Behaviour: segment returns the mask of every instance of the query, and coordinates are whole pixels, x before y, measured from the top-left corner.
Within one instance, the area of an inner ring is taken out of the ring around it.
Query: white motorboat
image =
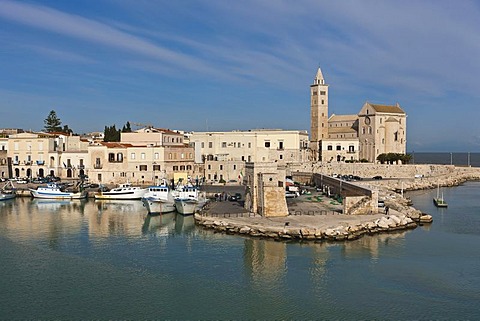
[[[16,192],[15,187],[14,187],[12,182],[10,181],[8,181],[4,186],[0,188],[0,201],[13,199],[14,198],[16,197]]]
[[[137,186],[133,186],[129,183],[125,183],[127,184],[122,184],[117,187],[110,190],[102,190],[94,195],[95,199],[108,200],[114,199],[117,200],[139,200],[143,197],[147,190],[143,188]]]
[[[50,183],[45,186],[40,186],[35,189],[30,189],[31,195],[35,198],[50,199],[83,199],[87,197],[87,192],[81,188],[77,191],[72,190],[68,190],[61,186],[55,183]]]
[[[160,185],[156,186],[152,186],[148,187],[146,192],[142,199],[142,201],[147,210],[149,214],[156,215],[175,211],[175,204],[174,197],[170,189],[167,185]]]
[[[191,215],[200,210],[204,206],[206,202],[206,198],[205,194],[200,192],[198,188],[193,186],[179,186],[175,191],[175,206],[178,213],[185,215]]]

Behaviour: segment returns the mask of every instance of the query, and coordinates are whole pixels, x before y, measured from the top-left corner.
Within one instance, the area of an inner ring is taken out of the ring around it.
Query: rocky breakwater
[[[405,191],[414,190],[430,189],[437,188],[437,186],[448,187],[457,186],[467,181],[480,180],[480,168],[469,168],[457,167],[450,173],[442,175],[426,176],[414,178],[405,178],[381,180],[368,183],[383,189],[400,192],[401,190]]]
[[[274,220],[263,218],[216,218],[195,214],[195,220],[197,224],[205,228],[224,233],[231,234],[237,234],[254,237],[268,238],[276,240],[317,241],[337,241],[354,240],[366,235],[371,235],[379,233],[386,233],[403,230],[416,228],[419,223],[428,223],[432,222],[432,217],[415,210],[410,212],[413,214],[413,218],[406,215],[398,213],[390,215],[372,215],[352,216],[338,215],[330,217],[319,217],[315,218],[307,217],[287,217],[282,220]]]

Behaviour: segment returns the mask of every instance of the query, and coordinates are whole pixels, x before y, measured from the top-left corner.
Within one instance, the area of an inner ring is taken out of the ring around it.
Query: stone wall
[[[441,165],[413,164],[404,165],[398,164],[391,164],[353,163],[306,163],[302,164],[290,164],[287,171],[287,175],[295,176],[295,172],[319,173],[331,176],[335,174],[344,175],[352,175],[364,178],[371,178],[375,176],[381,176],[384,178],[412,178],[421,175],[425,177],[440,176],[452,174],[459,169],[458,168],[453,165]],[[468,172],[469,168],[459,168]]]

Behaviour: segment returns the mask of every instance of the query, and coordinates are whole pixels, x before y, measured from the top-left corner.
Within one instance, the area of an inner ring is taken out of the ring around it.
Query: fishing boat
[[[87,192],[79,185],[79,190],[70,190],[56,183],[50,183],[45,186],[40,186],[35,189],[29,189],[31,194],[34,198],[51,199],[83,199],[87,197]]]
[[[437,207],[448,207],[448,205],[446,202],[443,197],[443,190],[440,194],[440,188],[438,184],[437,190],[437,194],[435,198],[433,198],[434,205]]]
[[[169,187],[165,184],[163,185],[151,186],[147,188],[146,194],[142,197],[142,201],[147,210],[150,215],[156,215],[175,211],[175,203],[173,194]]]
[[[7,181],[7,182],[4,186],[0,188],[0,201],[8,200],[12,199],[16,197],[16,190],[12,182],[11,181]]]
[[[100,189],[100,191],[94,195],[95,199],[105,200],[109,200],[113,199],[118,200],[139,200],[143,197],[147,190],[143,188],[137,186],[133,186],[129,183],[125,183],[120,185],[117,187],[110,190],[106,189]]]
[[[206,202],[206,196],[200,192],[198,188],[193,186],[179,186],[175,191],[175,205],[177,212],[183,215],[190,215],[194,214],[198,210],[202,209]]]

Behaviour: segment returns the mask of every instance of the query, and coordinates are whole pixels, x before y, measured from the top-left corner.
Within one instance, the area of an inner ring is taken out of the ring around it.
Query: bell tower
[[[328,138],[328,86],[326,83],[321,70],[319,66],[313,84],[310,86],[311,90],[311,130],[310,145],[313,152],[313,160],[321,160],[321,141]]]

